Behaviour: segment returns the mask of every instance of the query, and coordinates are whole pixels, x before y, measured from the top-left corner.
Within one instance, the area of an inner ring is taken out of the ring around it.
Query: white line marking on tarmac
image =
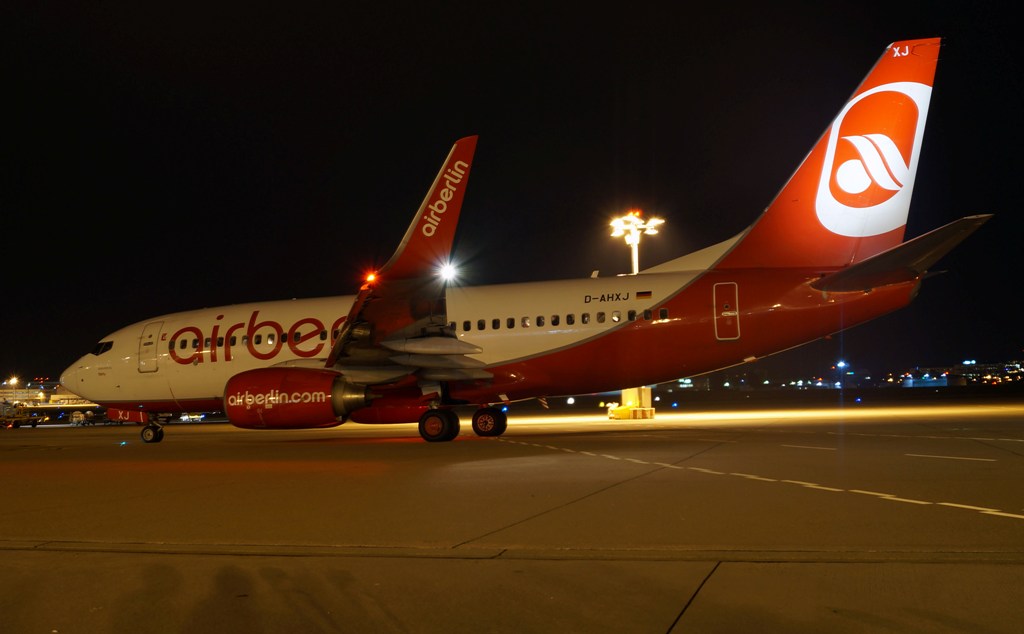
[[[835,488],[811,482],[785,479],[780,480],[747,473],[733,472],[728,473],[700,467],[674,465],[660,462],[652,462],[631,458],[625,458],[608,454],[597,454],[565,448],[521,442],[505,439],[498,439],[502,442],[549,449],[550,450],[581,454],[593,457],[598,457],[644,465],[658,466],[676,469],[687,469],[703,473],[717,475],[729,475],[751,480],[792,484],[807,488],[832,492],[848,492],[872,496],[880,499],[919,505],[935,505],[972,511],[982,514],[1024,520],[1024,515],[1005,512],[997,509],[947,502],[935,502],[899,497],[893,494],[867,490]],[[909,456],[960,459],[967,460],[996,461],[993,459],[983,459],[915,454],[904,454]],[[800,448],[825,448],[796,446]]]
[[[984,511],[983,514],[1000,516],[1005,517],[1024,520],[1024,515],[1015,514],[1002,512],[998,511]]]
[[[981,512],[999,512],[999,510],[990,508],[959,504],[955,503],[943,502],[939,502],[938,505],[948,506],[958,508],[969,510],[973,510]]]
[[[901,498],[893,496],[886,496],[879,499],[881,499],[922,505],[929,505],[933,504],[932,502],[917,500],[913,499]]]
[[[767,478],[751,474],[737,473],[729,473],[732,475],[742,477],[747,479],[754,480],[773,482],[778,481],[775,479]]]
[[[795,445],[791,445],[783,444],[782,447],[792,448],[809,449],[836,451],[836,448],[832,447],[808,446]]]
[[[975,458],[955,456],[936,455],[916,454],[912,454],[908,453],[903,455],[911,457],[935,458],[955,460],[976,461],[994,462],[997,460],[995,459]]]
[[[893,497],[893,494],[884,493],[864,490],[851,489],[850,492],[856,493],[875,496],[880,497]]]

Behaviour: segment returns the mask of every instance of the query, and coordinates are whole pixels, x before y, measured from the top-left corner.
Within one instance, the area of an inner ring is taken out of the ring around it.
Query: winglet
[[[396,251],[379,272],[391,279],[398,279],[423,276],[426,272],[448,263],[478,137],[474,135],[459,139],[453,146],[446,160],[421,204]]]

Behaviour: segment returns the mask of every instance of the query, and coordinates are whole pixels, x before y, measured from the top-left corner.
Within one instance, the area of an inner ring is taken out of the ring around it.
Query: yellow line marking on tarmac
[[[783,444],[782,447],[792,448],[809,449],[836,451],[836,448],[832,447],[809,446],[793,445]]]

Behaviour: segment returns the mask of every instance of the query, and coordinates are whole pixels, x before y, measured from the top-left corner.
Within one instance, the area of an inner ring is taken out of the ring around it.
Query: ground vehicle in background
[[[0,427],[7,429],[28,426],[34,427],[49,420],[49,416],[30,407],[22,403],[14,403],[4,400],[0,405]]]

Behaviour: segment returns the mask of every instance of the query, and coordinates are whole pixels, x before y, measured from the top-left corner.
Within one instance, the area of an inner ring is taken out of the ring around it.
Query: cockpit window
[[[91,352],[91,354],[98,356],[103,354],[111,349],[113,345],[113,341],[102,341],[98,342]]]

